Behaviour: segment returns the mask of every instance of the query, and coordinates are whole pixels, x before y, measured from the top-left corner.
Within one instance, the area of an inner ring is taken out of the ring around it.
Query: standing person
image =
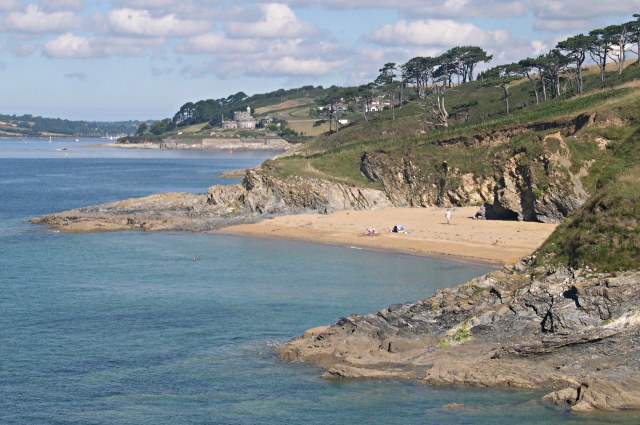
[[[449,208],[447,208],[445,212],[445,214],[446,224],[449,225],[450,223],[451,216],[452,214],[452,210]]]

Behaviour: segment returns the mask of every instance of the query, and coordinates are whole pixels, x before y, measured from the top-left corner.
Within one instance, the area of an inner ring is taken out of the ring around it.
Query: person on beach
[[[445,212],[445,214],[446,224],[449,225],[450,223],[452,212],[453,211],[449,208],[447,208]]]

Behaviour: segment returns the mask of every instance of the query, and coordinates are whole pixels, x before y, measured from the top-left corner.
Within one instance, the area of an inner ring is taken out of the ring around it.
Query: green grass
[[[562,263],[574,267],[582,267],[586,265],[598,270],[611,271],[634,269],[639,268],[640,251],[640,164],[640,130],[634,133],[615,149],[613,158],[600,170],[600,187],[581,209],[577,211],[553,233],[538,251],[538,255],[546,262]]]

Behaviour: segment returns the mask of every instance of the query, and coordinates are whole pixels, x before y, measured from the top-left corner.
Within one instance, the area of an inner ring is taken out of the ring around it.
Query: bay
[[[204,193],[208,185],[238,182],[218,178],[219,172],[257,165],[274,152],[240,152],[133,150],[87,147],[100,140],[67,141],[29,139],[0,141],[0,424],[279,424],[283,423],[334,424],[387,423],[478,424],[532,424],[585,423],[585,418],[549,409],[537,400],[542,393],[535,391],[428,387],[412,382],[368,380],[358,381],[324,380],[316,367],[279,361],[273,348],[313,326],[329,324],[348,314],[374,312],[392,303],[423,299],[440,287],[462,283],[492,269],[485,265],[439,258],[427,258],[297,242],[214,234],[125,232],[86,234],[62,234],[26,223],[29,218],[42,214],[147,194],[174,191]],[[635,423],[638,417],[631,414],[589,415],[587,423]],[[444,409],[447,403],[464,404],[463,409]]]

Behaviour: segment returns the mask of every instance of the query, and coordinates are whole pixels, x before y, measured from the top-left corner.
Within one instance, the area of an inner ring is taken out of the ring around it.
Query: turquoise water
[[[68,151],[59,151],[59,144],[40,140],[0,141],[0,424],[414,424],[473,424],[638,423],[638,415],[574,416],[547,408],[538,402],[538,392],[426,387],[415,383],[391,381],[331,381],[320,378],[321,371],[311,366],[278,361],[272,348],[310,327],[334,322],[343,315],[376,311],[392,303],[425,298],[439,287],[463,282],[491,269],[483,265],[304,243],[213,234],[124,232],[81,235],[59,234],[25,222],[29,217],[84,205],[167,191],[204,192],[208,185],[230,181],[217,179],[218,172],[260,164],[270,153],[181,151],[136,151],[84,147],[88,142],[67,142]],[[463,409],[443,409],[446,403],[465,404]]]

